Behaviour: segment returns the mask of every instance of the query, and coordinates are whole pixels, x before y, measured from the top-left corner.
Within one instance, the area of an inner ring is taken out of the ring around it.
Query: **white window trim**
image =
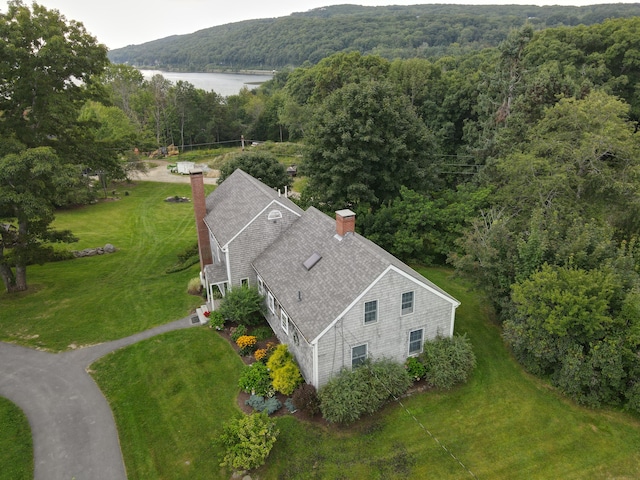
[[[288,323],[289,318],[288,316],[282,308],[280,318],[280,325],[283,330],[288,334]]]
[[[273,295],[272,296],[271,292],[267,292],[267,299],[268,307],[271,312],[271,313],[275,315],[275,303]]]
[[[379,303],[377,299],[373,300],[367,301],[364,302],[363,313],[363,324],[366,325],[372,325],[377,323],[378,322],[379,314],[378,315],[379,309]],[[366,321],[366,316],[367,312],[366,309],[366,305],[369,303],[373,303],[374,301],[376,305],[375,316],[375,320],[371,321]]]
[[[416,356],[422,353],[423,351],[425,339],[424,335],[425,329],[426,328],[422,327],[409,331],[408,340],[408,355],[411,356]],[[411,349],[411,345],[412,341],[411,338],[411,334],[417,331],[422,331],[419,351],[416,351],[412,352]]]
[[[415,296],[415,291],[406,291],[408,292],[403,292],[401,295],[401,316],[408,315],[414,313],[415,307],[415,300],[416,294]],[[411,310],[412,311],[404,313],[403,311],[404,309],[402,305],[403,305],[403,301],[402,299],[403,295],[407,294],[409,293],[413,294],[412,295]]]
[[[364,346],[365,350],[364,361],[366,361],[368,357],[368,345],[369,344],[365,343],[364,344],[356,345],[352,347],[351,348],[351,366],[352,370],[354,367],[353,363],[354,359],[353,355],[354,349],[360,347]],[[356,365],[356,367],[358,366],[360,365]]]
[[[264,295],[264,289],[265,291],[264,284],[264,283],[261,277],[257,275],[258,290],[261,295]]]

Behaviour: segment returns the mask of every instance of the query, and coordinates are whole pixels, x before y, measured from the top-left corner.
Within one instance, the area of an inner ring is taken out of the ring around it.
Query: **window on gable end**
[[[352,347],[352,368],[355,368],[361,365],[366,361],[367,357],[367,344]]]
[[[283,309],[282,311],[281,309],[280,322],[281,327],[288,335],[288,316]]]
[[[413,313],[414,307],[414,292],[412,291],[410,292],[406,292],[402,294],[401,307],[401,315],[405,315]]]
[[[419,330],[414,330],[409,333],[409,355],[413,355],[420,354],[423,348],[423,329],[417,329]]]
[[[378,304],[377,300],[365,302],[364,307],[364,325],[371,324],[377,322],[377,318]]]

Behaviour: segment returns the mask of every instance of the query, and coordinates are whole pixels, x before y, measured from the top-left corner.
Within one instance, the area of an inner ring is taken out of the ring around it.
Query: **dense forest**
[[[300,66],[305,62],[315,63],[335,53],[357,51],[364,55],[375,54],[391,60],[398,58],[432,58],[438,56],[463,53],[497,45],[506,38],[509,31],[527,23],[537,30],[550,27],[598,24],[606,19],[640,15],[640,4],[610,4],[578,7],[558,6],[520,6],[516,5],[492,6],[427,5],[373,7],[343,5],[321,8],[280,18],[252,20],[209,28],[187,35],[173,36],[134,46],[129,46],[108,52],[111,62],[179,71],[205,71],[251,69],[279,70],[288,67]]]
[[[14,252],[24,247],[24,256],[3,257],[24,262],[33,258],[33,245],[52,238],[48,229],[53,207],[79,200],[58,193],[80,169],[90,168],[114,179],[125,179],[127,170],[141,158],[132,152],[175,144],[183,151],[201,144],[237,142],[239,138],[278,142],[296,142],[305,150],[298,167],[303,177],[300,202],[329,212],[347,207],[357,212],[357,230],[406,262],[449,264],[484,288],[492,301],[507,344],[528,372],[541,376],[577,402],[590,406],[612,405],[640,412],[640,45],[640,17],[608,19],[600,23],[540,29],[531,21],[510,30],[498,46],[430,58],[387,58],[355,51],[339,52],[291,70],[282,70],[258,89],[224,97],[183,82],[172,84],[158,74],[148,81],[133,66],[108,64],[104,47],[93,44],[76,24],[70,37],[91,48],[83,57],[40,47],[40,41],[56,25],[41,29],[21,29],[18,21],[4,22],[2,58],[12,59],[20,49],[4,45],[23,45],[25,32],[32,34],[37,55],[25,56],[23,61],[0,61],[3,83],[0,157],[7,167],[0,169],[0,214],[20,210],[40,231],[27,242],[10,244]],[[17,229],[2,228],[4,246],[21,239]],[[65,162],[53,177],[49,170],[59,155]],[[56,68],[42,68],[42,61],[69,60]],[[16,179],[17,175],[28,191],[13,195]],[[83,82],[57,81],[67,73],[69,78],[83,78]],[[34,163],[39,177],[24,173]],[[14,16],[27,7],[14,5],[10,11]],[[32,208],[47,205],[43,213]],[[45,11],[42,22],[51,22]]]

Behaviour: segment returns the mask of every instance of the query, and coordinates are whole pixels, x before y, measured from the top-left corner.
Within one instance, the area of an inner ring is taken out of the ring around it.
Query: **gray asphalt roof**
[[[275,201],[301,215],[303,210],[283,195],[279,195],[277,191],[267,186],[242,170],[238,169],[221,183],[211,194],[207,196],[206,203],[207,214],[205,218],[205,222],[213,233],[220,246],[224,246],[244,227],[269,204]]]
[[[311,206],[292,227],[254,261],[255,268],[303,335],[309,341],[313,340],[335,319],[381,274],[391,265],[444,295],[457,306],[459,302],[402,262],[375,244],[358,234],[347,234],[340,240],[336,235],[335,220]],[[321,257],[309,270],[303,265],[315,252]]]

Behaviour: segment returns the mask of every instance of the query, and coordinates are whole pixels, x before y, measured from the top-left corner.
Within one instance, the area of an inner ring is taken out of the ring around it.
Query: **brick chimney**
[[[342,210],[336,211],[336,230],[338,235],[342,237],[349,233],[354,233],[355,229],[355,213],[347,208]]]
[[[208,229],[204,221],[206,214],[206,202],[203,173],[201,170],[191,170],[190,175],[193,201],[196,225],[201,271],[204,271],[204,266],[213,263]]]

